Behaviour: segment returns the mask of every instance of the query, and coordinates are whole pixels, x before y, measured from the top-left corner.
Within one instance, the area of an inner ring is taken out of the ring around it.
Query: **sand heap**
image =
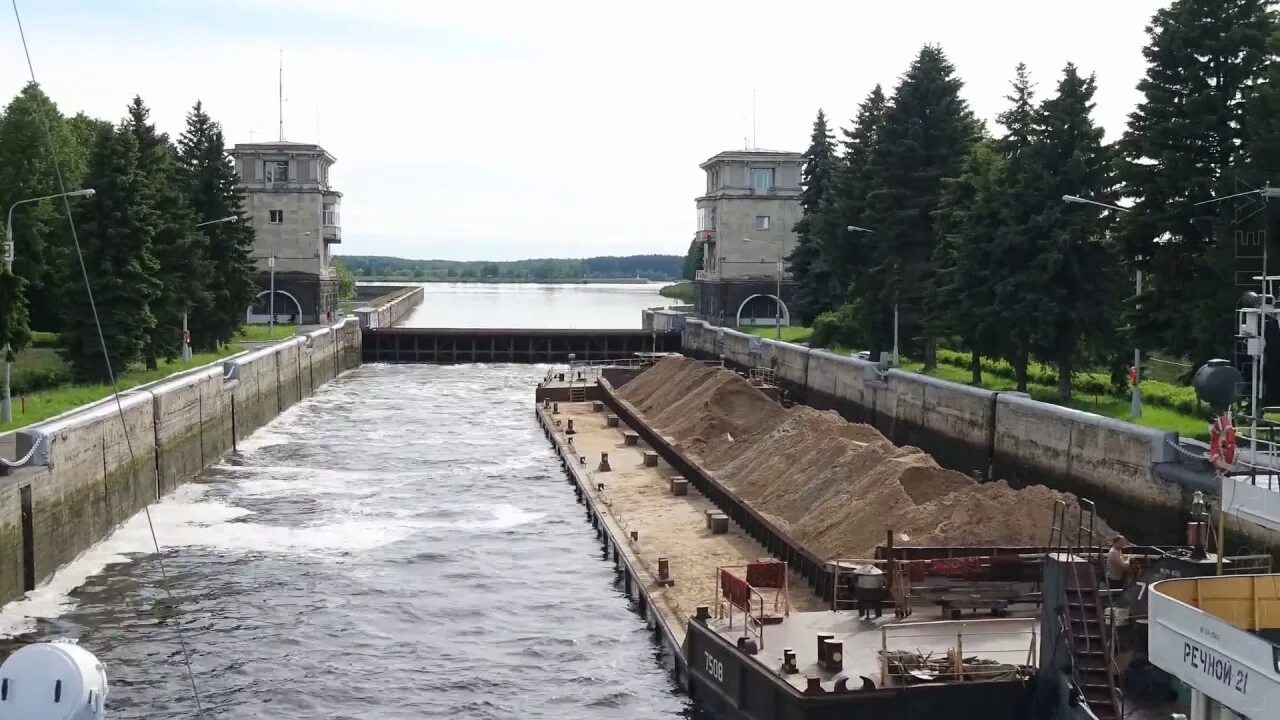
[[[720,481],[809,549],[824,557],[869,557],[875,546],[884,542],[886,529],[893,529],[902,544],[924,545],[1043,544],[1048,539],[1055,499],[1065,500],[1073,518],[1078,506],[1075,496],[1038,486],[1016,491],[1002,481],[981,484],[960,473],[941,468],[931,457],[915,447],[897,447],[871,426],[847,422],[838,415],[801,406],[784,409],[733,372],[682,357],[665,358],[621,389],[620,395]],[[1099,519],[1099,536],[1109,537],[1112,531]]]

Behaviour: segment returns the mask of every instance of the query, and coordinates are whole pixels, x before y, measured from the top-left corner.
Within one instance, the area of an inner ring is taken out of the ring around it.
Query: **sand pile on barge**
[[[682,357],[668,357],[631,381],[619,393],[652,424],[722,482],[803,545],[826,558],[866,556],[883,540],[889,527],[915,545],[1042,544],[1047,541],[1055,499],[1065,500],[1073,517],[1078,506],[1074,496],[1038,486],[1016,491],[1003,482],[979,483],[960,473],[941,468],[931,457],[915,447],[897,447],[871,426],[849,423],[835,413],[800,406],[784,409],[735,373]],[[1097,532],[1108,538],[1112,531],[1099,519]]]

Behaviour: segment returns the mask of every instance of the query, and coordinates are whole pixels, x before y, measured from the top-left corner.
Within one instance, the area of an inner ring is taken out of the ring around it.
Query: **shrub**
[[[1172,410],[1187,415],[1199,415],[1204,411],[1197,399],[1193,388],[1154,380],[1144,380],[1142,384],[1143,403]],[[1076,373],[1072,381],[1073,390],[1081,394],[1120,397],[1128,397],[1130,393],[1127,388],[1116,388],[1109,373],[1101,372]],[[1028,368],[1028,384],[1049,387],[1056,387],[1058,376],[1053,368],[1039,364],[1031,364]],[[970,354],[943,348],[938,348],[937,353],[938,363],[966,370],[970,370]],[[1003,359],[982,358],[982,372],[1010,380],[1014,379],[1013,367]]]
[[[11,390],[12,394],[29,393],[69,384],[72,380],[71,372],[68,367],[38,366],[25,368],[14,367],[11,377]]]
[[[822,312],[814,321],[809,339],[810,346],[831,348],[840,347],[866,347],[866,342],[860,331],[860,325],[856,320],[857,307],[847,302],[834,310]]]
[[[41,331],[32,331],[30,346],[38,348],[60,348],[59,338],[57,333]]]

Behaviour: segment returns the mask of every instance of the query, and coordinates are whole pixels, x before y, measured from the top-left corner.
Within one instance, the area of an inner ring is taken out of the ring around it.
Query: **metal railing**
[[[1025,677],[1038,665],[1038,632],[1034,625],[1026,630],[1003,630],[1011,621],[1000,619],[984,619],[961,622],[943,621],[884,625],[881,629],[881,646],[879,653],[882,687],[926,681],[954,682],[1009,679]],[[981,656],[965,657],[964,649],[966,636],[982,647]]]
[[[834,590],[831,594],[831,610],[835,611],[853,609],[857,608],[858,600],[841,598],[842,579],[857,575],[856,566],[869,565],[884,571],[885,588],[894,604],[895,615],[902,617],[910,615],[912,595],[910,593],[909,577],[907,573],[908,564],[891,559],[872,559],[842,558],[828,563],[832,578]]]
[[[754,591],[761,587],[767,590],[775,590],[771,604],[773,613],[788,616],[790,612],[789,597],[789,568],[784,561],[767,561],[782,566],[783,570],[782,576],[784,584],[779,588],[748,585]],[[742,570],[744,578],[746,577],[747,564],[729,565],[716,567],[716,597],[722,598],[719,585],[721,576],[720,571],[726,570],[730,571]]]
[[[1064,500],[1055,500],[1049,548],[1058,552],[1087,560],[1085,571],[1093,575],[1094,601],[1102,634],[1097,639],[1107,673],[1111,704],[1119,717],[1124,718],[1124,701],[1115,684],[1121,673],[1115,657],[1115,649],[1118,645],[1117,625],[1114,621],[1115,611],[1111,593],[1103,591],[1100,578],[1105,577],[1105,554],[1099,553],[1094,556],[1081,552],[1083,548],[1096,549],[1096,505],[1090,500],[1079,498],[1075,528],[1067,526],[1069,511]],[[1066,639],[1073,658],[1070,669],[1073,683],[1077,688],[1083,688],[1075,657],[1076,638],[1067,603],[1067,579],[1064,575],[1061,598],[1064,604],[1059,609],[1058,619],[1061,635]],[[1087,618],[1084,591],[1079,575],[1079,566],[1069,565],[1076,605],[1081,608],[1080,617],[1082,621]],[[1095,639],[1086,626],[1083,630],[1084,649],[1086,653],[1092,652]],[[1069,540],[1073,529],[1075,536],[1074,544]]]
[[[724,596],[721,584],[721,571],[740,566],[725,566],[715,569],[715,605],[717,609],[716,617],[728,620],[728,630],[734,630],[735,617],[741,617],[743,631],[748,636],[754,636],[758,643],[758,651],[765,648],[764,636],[766,599],[757,589],[743,580],[744,585],[748,591],[747,604],[741,607]],[[773,606],[777,612],[779,599],[775,594]],[[784,592],[782,601],[789,609],[789,602]]]
[[[748,379],[753,385],[761,383],[771,385],[775,385],[776,374],[773,369],[764,367],[754,367],[749,369],[748,374]]]

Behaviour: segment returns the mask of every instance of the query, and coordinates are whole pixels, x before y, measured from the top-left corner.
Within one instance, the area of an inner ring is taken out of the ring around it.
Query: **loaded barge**
[[[552,370],[538,387],[536,413],[588,518],[621,575],[621,586],[669,653],[674,680],[706,711],[726,720],[946,718],[950,720],[1168,718],[1175,691],[1146,660],[1145,603],[1139,588],[1159,578],[1211,575],[1217,558],[1200,547],[1129,547],[1126,552],[1144,572],[1126,593],[1103,589],[1099,574],[1109,538],[1095,538],[1093,512],[1056,509],[1045,545],[1006,547],[895,547],[891,530],[871,558],[823,558],[800,544],[690,458],[673,438],[662,435],[617,391],[665,355],[653,354],[622,362],[576,363]],[[747,379],[766,396],[783,401],[766,376],[754,374]],[[1126,700],[1126,675],[1142,676],[1146,685]]]

